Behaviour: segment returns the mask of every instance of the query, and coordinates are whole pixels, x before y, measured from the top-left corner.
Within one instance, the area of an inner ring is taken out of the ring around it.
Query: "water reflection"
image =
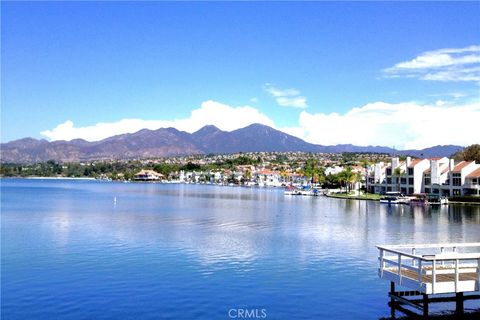
[[[128,305],[130,295],[121,293],[136,292],[149,304],[141,309],[130,307],[140,315],[148,310],[157,315],[160,311],[172,318],[196,318],[194,314],[181,315],[180,310],[195,309],[207,318],[218,318],[227,302],[231,305],[265,305],[278,318],[332,318],[348,299],[356,311],[355,317],[368,319],[388,314],[384,284],[376,278],[377,255],[376,244],[443,242],[480,242],[480,207],[451,205],[438,208],[383,205],[375,202],[336,199],[321,197],[286,197],[281,190],[188,185],[132,184],[100,183],[8,181],[2,185],[2,272],[7,278],[7,306],[19,308],[33,307],[26,302],[22,305],[15,304],[15,297],[27,296],[23,290],[40,286],[31,282],[34,272],[26,269],[23,277],[18,274],[19,266],[29,264],[34,252],[43,252],[43,257],[35,262],[47,269],[57,272],[56,281],[63,285],[72,281],[70,274],[79,275],[77,295],[90,302],[90,291],[80,289],[100,286],[117,305]],[[45,294],[53,303],[45,305],[54,310],[60,290],[48,278],[41,286],[52,285]],[[168,306],[157,304],[161,292],[163,301],[170,298]],[[14,276],[19,287],[12,286],[8,279]],[[110,281],[93,282],[99,276]],[[58,266],[50,261],[63,261]],[[99,316],[91,310],[90,317]]]

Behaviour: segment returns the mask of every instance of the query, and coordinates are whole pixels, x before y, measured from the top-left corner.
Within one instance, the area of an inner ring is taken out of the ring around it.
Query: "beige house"
[[[156,172],[152,170],[144,170],[142,169],[141,171],[136,174],[135,173],[134,180],[137,181],[155,181],[162,180],[164,177],[165,176],[160,173]]]

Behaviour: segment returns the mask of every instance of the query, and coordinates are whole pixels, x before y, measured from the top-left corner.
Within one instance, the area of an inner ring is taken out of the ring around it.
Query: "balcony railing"
[[[480,243],[465,243],[463,244],[431,244],[409,245],[388,245],[376,246],[379,250],[379,277],[427,294],[448,293],[466,292],[479,291],[480,277]]]

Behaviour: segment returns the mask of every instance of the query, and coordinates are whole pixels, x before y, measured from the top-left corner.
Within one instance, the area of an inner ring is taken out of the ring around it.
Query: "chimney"
[[[407,156],[406,159],[406,166],[409,167],[411,163],[411,157]]]
[[[392,164],[392,174],[393,172],[399,165],[399,158],[397,157],[392,157],[391,166]]]
[[[449,159],[449,170],[450,172],[453,171],[454,165],[454,159]]]
[[[430,163],[431,172],[430,170],[431,176],[431,184],[439,184],[440,176],[440,169],[439,164],[437,160],[431,160]]]

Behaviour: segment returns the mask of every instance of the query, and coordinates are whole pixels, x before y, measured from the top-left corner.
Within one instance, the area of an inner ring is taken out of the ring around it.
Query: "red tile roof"
[[[475,161],[462,161],[456,165],[453,169],[452,172],[458,172],[460,171],[465,167],[470,164],[474,162]]]
[[[277,174],[279,173],[268,169],[262,169],[258,171],[257,170],[257,174],[269,175],[273,174]]]
[[[414,161],[413,159],[408,167],[411,168],[415,166],[422,161],[426,159],[414,159]]]
[[[480,168],[479,168],[475,170],[466,176],[466,178],[475,178],[480,177]]]

